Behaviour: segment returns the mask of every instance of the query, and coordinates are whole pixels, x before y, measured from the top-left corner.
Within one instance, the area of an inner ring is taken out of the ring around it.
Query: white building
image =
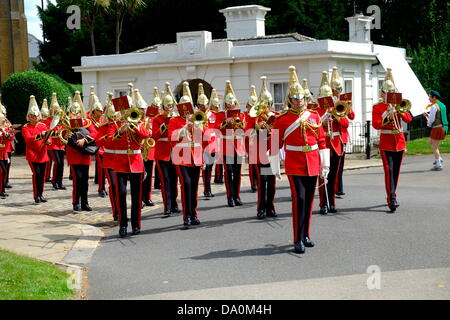
[[[308,78],[311,91],[317,94],[323,69],[331,72],[333,66],[337,66],[339,71],[345,82],[344,92],[353,92],[353,105],[356,115],[355,122],[362,123],[371,119],[372,106],[378,101],[379,89],[388,67],[393,68],[394,79],[399,92],[412,102],[412,115],[420,114],[428,103],[427,94],[408,64],[405,49],[372,44],[370,37],[370,28],[373,18],[361,15],[357,15],[346,19],[349,23],[349,41],[319,40],[298,34],[266,35],[264,26],[265,16],[271,9],[256,5],[247,5],[219,10],[226,18],[227,39],[213,40],[210,32],[202,31],[177,33],[177,43],[154,45],[131,53],[115,55],[83,57],[80,66],[73,67],[75,71],[82,73],[83,91],[88,92],[91,85],[95,86],[97,94],[103,99],[108,90],[118,96],[127,92],[127,85],[130,81],[140,90],[146,100],[150,101],[153,87],[157,86],[162,90],[166,81],[170,82],[175,94],[179,94],[182,81],[189,81],[195,100],[198,82],[203,82],[207,95],[212,87],[216,88],[219,94],[223,94],[226,80],[230,80],[243,109],[247,100],[250,86],[255,84],[259,93],[260,76],[266,75],[277,108],[281,108],[289,78],[288,67],[292,65],[296,66],[299,78]]]

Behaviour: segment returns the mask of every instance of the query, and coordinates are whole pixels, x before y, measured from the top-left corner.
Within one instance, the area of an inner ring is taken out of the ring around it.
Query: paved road
[[[102,242],[88,266],[90,284],[89,299],[147,298],[152,299],[292,299],[390,298],[450,299],[450,221],[449,216],[450,196],[450,170],[430,172],[431,156],[405,158],[397,197],[401,205],[396,214],[389,214],[386,204],[382,168],[347,171],[345,177],[346,198],[337,201],[338,213],[325,216],[317,215],[318,205],[316,201],[312,225],[312,238],[317,245],[302,255],[292,253],[292,234],[290,192],[286,177],[278,183],[276,205],[279,218],[260,221],[255,218],[256,195],[243,188],[242,199],[245,205],[237,208],[226,208],[224,194],[217,194],[215,200],[201,200],[199,207],[201,226],[183,229],[181,215],[164,218],[160,209],[144,214],[141,235],[124,239],[118,238],[115,228]],[[367,268],[374,265],[381,270],[381,290],[367,290]]]

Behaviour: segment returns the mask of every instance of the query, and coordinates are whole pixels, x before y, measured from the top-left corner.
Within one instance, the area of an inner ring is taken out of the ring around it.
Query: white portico
[[[165,82],[169,81],[176,95],[183,81],[189,81],[195,100],[198,82],[203,82],[207,96],[213,86],[219,94],[223,94],[226,80],[230,80],[243,109],[248,98],[249,89],[252,84],[256,85],[259,93],[261,75],[265,75],[277,108],[281,108],[289,79],[288,66],[295,65],[300,79],[307,78],[312,93],[317,94],[323,69],[331,72],[333,66],[337,66],[340,74],[344,79],[344,92],[353,92],[353,105],[356,115],[355,122],[364,122],[371,119],[372,105],[378,101],[379,89],[387,68],[392,67],[396,86],[406,99],[411,100],[413,116],[419,114],[427,104],[427,97],[426,93],[406,60],[405,49],[376,45],[370,41],[370,25],[372,18],[360,15],[348,18],[349,26],[349,41],[317,40],[297,33],[277,35],[265,35],[264,18],[271,9],[255,5],[228,8],[221,10],[226,20],[227,39],[213,39],[210,32],[202,31],[177,33],[177,43],[154,45],[131,53],[115,55],[83,57],[80,65],[73,68],[82,73],[83,91],[88,92],[91,85],[95,86],[97,95],[103,100],[107,91],[111,91],[117,96],[127,91],[127,84],[131,82],[139,88],[145,100],[150,101],[153,87],[158,86],[162,91]]]

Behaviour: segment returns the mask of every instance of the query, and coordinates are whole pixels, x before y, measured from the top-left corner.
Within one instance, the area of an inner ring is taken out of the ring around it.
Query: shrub
[[[28,108],[30,95],[34,95],[40,108],[45,97],[50,103],[53,91],[57,93],[58,101],[61,106],[66,106],[68,97],[73,95],[70,85],[57,76],[31,70],[12,74],[3,84],[1,88],[2,94],[2,103],[7,107],[8,115],[8,119],[13,123],[22,123],[26,122],[26,115]]]

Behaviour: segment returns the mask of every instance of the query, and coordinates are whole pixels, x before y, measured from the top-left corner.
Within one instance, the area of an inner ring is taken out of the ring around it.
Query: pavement
[[[76,213],[72,212],[71,195],[72,189],[71,182],[68,178],[68,167],[65,168],[65,175],[63,184],[67,186],[67,190],[54,190],[49,182],[45,184],[44,196],[48,199],[48,203],[35,204],[33,199],[31,181],[31,171],[28,164],[23,156],[13,156],[10,177],[10,182],[13,188],[6,190],[9,195],[6,199],[0,199],[0,248],[51,263],[66,269],[81,269],[87,271],[86,267],[89,263],[102,238],[112,230],[116,230],[117,223],[112,220],[109,202],[109,198],[98,197],[97,187],[90,178],[89,197],[89,202],[94,211]],[[360,155],[348,155],[345,166],[345,170],[381,166],[380,159],[372,159],[368,160],[360,159]],[[162,210],[162,201],[160,191],[155,189],[152,196],[156,206],[143,208],[143,216],[153,211],[158,212]],[[213,191],[218,194],[224,191],[224,185],[213,185]],[[247,166],[243,166],[243,174],[248,175]],[[243,179],[243,186],[248,185],[248,179]],[[93,166],[91,166],[90,177],[94,175]]]

